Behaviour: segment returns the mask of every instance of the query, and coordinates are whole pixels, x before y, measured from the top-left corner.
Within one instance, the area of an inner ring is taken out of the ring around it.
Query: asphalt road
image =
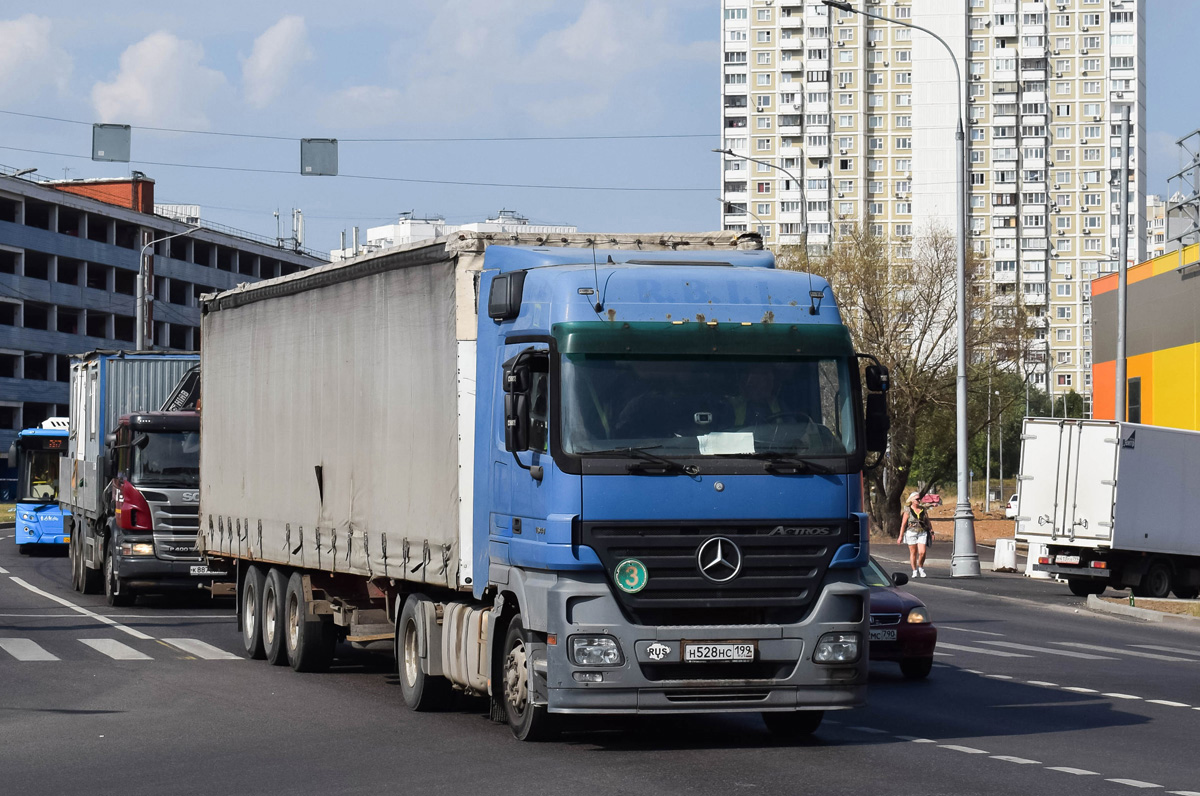
[[[470,702],[454,712],[416,715],[404,708],[389,656],[346,648],[333,673],[305,675],[242,658],[230,604],[201,598],[142,600],[133,608],[109,609],[100,598],[71,592],[65,557],[17,557],[10,539],[0,543],[0,791],[16,794],[271,794],[343,793],[800,794],[1120,794],[1142,789],[1200,796],[1200,762],[1194,752],[1200,712],[1200,634],[1089,613],[1064,587],[1011,575],[951,581],[947,568],[937,563],[910,590],[928,603],[940,631],[938,662],[928,682],[905,682],[894,665],[873,665],[869,707],[830,715],[810,742],[782,744],[766,732],[756,714],[586,722],[551,744],[520,744]],[[903,550],[879,547],[877,553],[898,559]]]

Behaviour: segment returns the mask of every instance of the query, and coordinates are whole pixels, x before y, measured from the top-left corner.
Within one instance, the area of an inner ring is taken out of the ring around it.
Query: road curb
[[[1200,630],[1200,617],[1185,616],[1108,602],[1095,595],[1088,595],[1087,605],[1089,609],[1097,612],[1140,619],[1146,621]]]

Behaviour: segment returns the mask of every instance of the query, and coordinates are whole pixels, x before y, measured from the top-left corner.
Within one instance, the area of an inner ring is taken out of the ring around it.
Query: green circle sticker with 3
[[[641,591],[647,583],[648,575],[645,565],[639,560],[630,558],[621,561],[615,568],[614,573],[616,585],[624,592],[632,594]]]

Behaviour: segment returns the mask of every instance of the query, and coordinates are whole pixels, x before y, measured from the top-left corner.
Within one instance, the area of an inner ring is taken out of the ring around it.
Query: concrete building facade
[[[1145,260],[1145,0],[855,0],[861,10],[928,28],[944,38],[962,67],[967,146],[967,220],[970,246],[987,263],[988,285],[998,306],[1024,304],[1031,316],[1031,334],[1040,340],[1025,363],[1034,383],[1059,394],[1072,390],[1088,395],[1091,388],[1091,313],[1089,279],[1116,268],[1120,183],[1129,191],[1130,263]],[[828,245],[844,228],[858,223],[891,242],[898,260],[911,255],[911,241],[934,225],[955,229],[954,131],[959,99],[952,65],[944,48],[925,33],[824,6],[817,0],[722,0],[722,83],[720,116],[724,147],[771,164],[750,163],[728,155],[721,159],[725,230],[759,229],[771,245],[797,244],[806,219],[809,246]],[[1132,151],[1129,174],[1120,176],[1120,106],[1131,107]]]
[[[69,356],[95,349],[133,349],[136,336],[136,287],[141,248],[153,240],[190,229],[189,225],[153,213],[153,182],[139,175],[135,180],[36,181],[0,175],[0,450],[7,450],[17,431],[68,412]],[[322,264],[320,260],[247,238],[203,228],[188,235],[150,246],[148,262],[153,275],[152,326],[155,347],[196,351],[200,345],[198,296]]]

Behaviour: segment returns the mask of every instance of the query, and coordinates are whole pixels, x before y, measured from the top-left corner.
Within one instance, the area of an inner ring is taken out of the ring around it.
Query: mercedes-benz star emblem
[[[712,537],[703,543],[697,551],[697,565],[702,575],[712,581],[718,583],[728,582],[739,574],[742,564],[742,553],[736,544],[728,538],[722,537]]]

